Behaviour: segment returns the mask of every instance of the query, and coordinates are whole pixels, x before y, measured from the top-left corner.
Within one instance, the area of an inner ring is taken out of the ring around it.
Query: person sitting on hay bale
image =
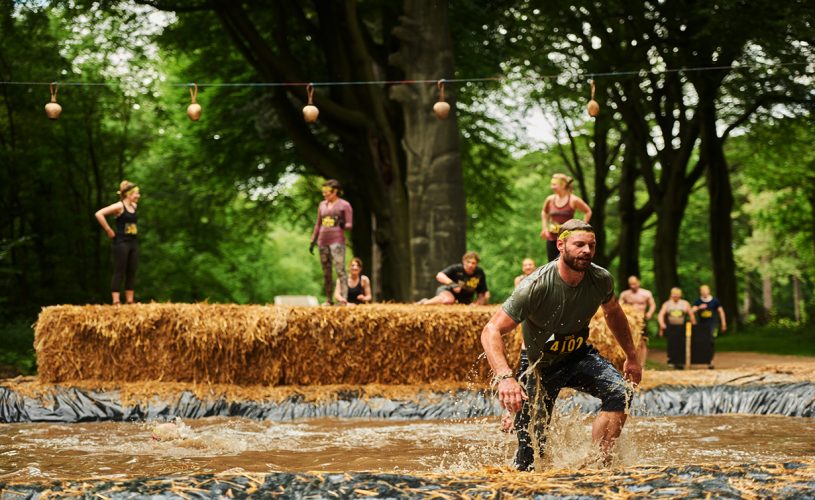
[[[489,296],[485,273],[478,265],[480,258],[477,252],[466,252],[462,258],[462,263],[450,265],[435,276],[441,286],[437,288],[435,297],[423,299],[416,303],[422,305],[443,304],[447,305],[458,303],[462,304],[479,305],[487,304]]]
[[[351,262],[349,269],[349,275],[346,282],[347,292],[345,296],[341,295],[341,282],[339,278],[335,287],[334,298],[339,305],[348,305],[353,306],[370,302],[372,298],[370,279],[366,276],[361,274],[363,267],[362,259],[354,258]]]
[[[597,444],[604,464],[610,463],[612,446],[622,430],[632,392],[620,372],[593,347],[587,344],[590,320],[599,307],[603,308],[607,324],[626,356],[623,369],[626,378],[636,384],[640,382],[642,371],[627,319],[614,294],[613,279],[608,271],[592,263],[595,251],[596,239],[593,228],[581,220],[572,219],[563,224],[556,244],[561,257],[539,268],[523,280],[483,329],[481,339],[489,364],[495,376],[493,380],[502,407],[514,413],[519,445],[514,462],[515,467],[523,471],[533,470],[536,451],[539,459],[544,450],[545,434],[558,394],[562,388],[569,387],[589,393],[602,400],[601,409],[592,427],[592,440]],[[526,378],[526,390],[521,387],[508,363],[502,336],[514,330],[520,322],[523,327],[523,334],[530,365]],[[529,428],[535,435],[537,446],[533,448]]]

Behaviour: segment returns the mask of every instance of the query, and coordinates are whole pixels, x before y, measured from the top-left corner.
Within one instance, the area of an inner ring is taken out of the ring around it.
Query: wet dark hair
[[[329,187],[338,192],[339,194],[341,191],[341,185],[338,180],[332,179],[328,179],[321,185],[324,187]]]

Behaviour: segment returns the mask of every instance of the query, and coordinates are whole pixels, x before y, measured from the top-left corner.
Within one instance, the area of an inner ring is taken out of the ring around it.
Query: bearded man
[[[624,425],[632,392],[621,373],[593,347],[587,344],[590,320],[599,307],[603,308],[607,324],[626,355],[623,371],[626,378],[636,384],[640,382],[642,370],[631,336],[627,319],[614,294],[613,279],[608,271],[592,263],[595,252],[596,240],[593,228],[583,221],[572,219],[562,225],[557,241],[560,257],[536,270],[523,280],[483,329],[481,340],[493,373],[501,406],[514,413],[519,445],[514,464],[519,470],[532,470],[536,459],[542,456],[545,444],[545,435],[558,394],[563,387],[571,387],[601,399],[601,409],[592,426],[592,437],[604,464],[610,464],[611,450]],[[524,375],[526,390],[520,385],[507,361],[503,335],[512,331],[521,322],[530,367]],[[530,433],[535,435],[537,446],[533,448]]]

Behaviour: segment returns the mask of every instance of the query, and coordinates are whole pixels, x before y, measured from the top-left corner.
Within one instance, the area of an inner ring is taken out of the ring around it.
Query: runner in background
[[[540,236],[546,240],[548,261],[552,261],[559,256],[556,243],[560,229],[560,225],[573,218],[576,210],[583,212],[584,216],[583,221],[587,223],[591,220],[592,211],[588,204],[579,197],[573,194],[573,178],[561,173],[555,173],[552,177],[550,187],[554,193],[546,198],[541,211],[542,228]]]
[[[628,279],[629,288],[621,293],[619,297],[620,304],[629,304],[634,310],[643,314],[644,321],[641,339],[638,350],[640,362],[644,366],[647,357],[648,331],[648,322],[654,314],[656,309],[655,301],[651,292],[640,287],[640,282],[638,277],[632,275]]]

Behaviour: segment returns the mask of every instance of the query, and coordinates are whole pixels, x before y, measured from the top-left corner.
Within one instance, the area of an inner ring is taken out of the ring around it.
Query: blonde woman
[[[559,255],[556,242],[560,229],[560,225],[573,218],[577,209],[584,214],[583,221],[589,223],[592,211],[588,204],[579,197],[573,194],[573,178],[561,173],[555,173],[552,177],[550,185],[553,193],[547,197],[543,205],[541,213],[542,229],[540,234],[541,238],[546,240],[548,262],[556,259]]]
[[[134,291],[135,275],[138,265],[138,231],[136,210],[140,196],[139,186],[124,179],[120,184],[119,195],[121,200],[95,212],[95,217],[107,235],[112,241],[113,273],[111,286],[112,292],[112,303],[116,305],[120,304],[120,288],[124,279],[126,303],[130,304],[134,303]],[[106,217],[115,216],[115,232],[108,223]]]

